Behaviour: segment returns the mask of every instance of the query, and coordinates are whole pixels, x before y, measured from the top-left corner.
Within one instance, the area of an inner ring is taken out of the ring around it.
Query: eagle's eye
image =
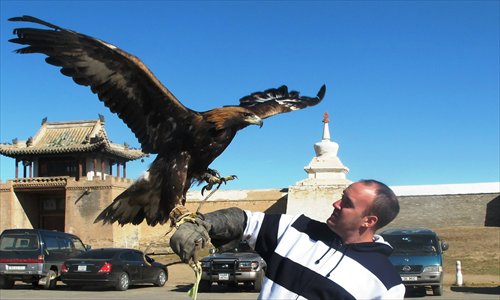
[[[244,112],[243,115],[245,117],[250,117],[254,115],[253,113],[248,112]]]

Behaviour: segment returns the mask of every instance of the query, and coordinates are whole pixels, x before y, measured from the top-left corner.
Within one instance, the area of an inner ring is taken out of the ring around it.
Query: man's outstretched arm
[[[238,208],[235,207],[219,210],[196,217],[195,222],[186,222],[179,226],[177,230],[170,239],[170,246],[175,253],[181,258],[183,262],[187,263],[196,256],[197,245],[201,244],[204,247],[208,242],[209,238],[214,246],[223,251],[236,247],[240,241],[246,226],[247,217],[244,211]]]

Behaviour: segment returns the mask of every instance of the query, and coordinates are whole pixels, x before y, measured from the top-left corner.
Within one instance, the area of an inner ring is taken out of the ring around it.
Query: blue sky
[[[57,25],[105,40],[139,57],[177,98],[190,108],[199,111],[236,103],[240,98],[253,92],[285,84],[305,95],[314,96],[322,84],[328,85],[324,101],[315,107],[267,119],[262,129],[254,126],[241,131],[230,146],[211,166],[225,175],[236,174],[239,178],[224,189],[259,189],[287,187],[307,177],[303,169],[314,156],[313,144],[321,140],[323,112],[329,112],[331,139],[340,144],[339,157],[350,170],[348,179],[376,178],[390,185],[466,183],[500,181],[499,109],[499,1],[122,1],[1,1],[0,39],[1,57],[0,141],[6,143],[17,137],[23,141],[36,133],[44,116],[50,121],[84,120],[97,119],[98,114],[105,115],[107,132],[113,142],[139,147],[137,140],[124,123],[108,111],[88,88],[76,85],[71,79],[60,74],[56,68],[45,63],[42,55],[19,55],[12,52],[17,46],[8,42],[15,27],[24,24],[8,22],[8,18],[21,15],[32,15]],[[1,181],[14,177],[14,160],[1,156]],[[148,167],[151,160],[128,163],[128,177],[135,178]]]

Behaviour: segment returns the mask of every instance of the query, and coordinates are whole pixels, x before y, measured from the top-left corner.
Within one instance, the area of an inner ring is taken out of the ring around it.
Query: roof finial
[[[329,120],[329,116],[328,112],[324,112],[323,117],[323,121],[321,122],[325,123],[329,123],[330,122]]]
[[[328,112],[325,112],[323,115],[323,120],[322,122],[324,123],[323,134],[323,140],[330,140],[329,123],[329,116]]]

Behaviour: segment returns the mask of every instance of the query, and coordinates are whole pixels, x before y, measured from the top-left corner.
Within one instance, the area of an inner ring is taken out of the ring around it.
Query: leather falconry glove
[[[175,253],[186,263],[195,258],[197,247],[201,242],[203,248],[207,245],[210,238],[213,245],[222,251],[237,247],[242,237],[243,232],[246,226],[246,215],[243,210],[235,207],[224,209],[197,216],[193,222],[185,222],[178,227],[176,231],[172,236],[170,240],[170,246]]]

